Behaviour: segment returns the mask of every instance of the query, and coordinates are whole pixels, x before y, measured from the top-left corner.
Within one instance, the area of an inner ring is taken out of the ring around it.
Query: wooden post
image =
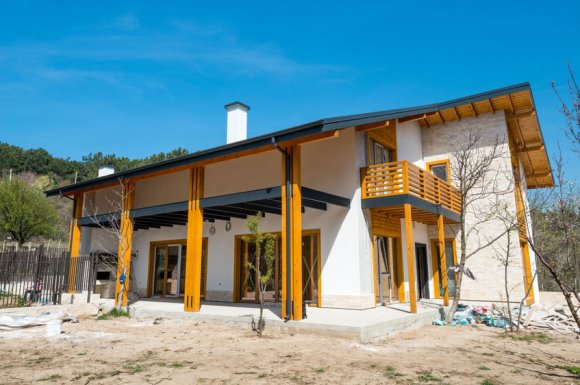
[[[120,238],[118,248],[118,263],[116,284],[115,297],[115,305],[118,306],[118,302],[121,289],[121,283],[120,279],[122,274],[124,275],[122,306],[127,306],[128,300],[129,285],[130,279],[130,267],[132,247],[133,222],[129,215],[134,203],[135,183],[123,181],[121,184],[122,192],[121,191],[122,204],[119,228],[120,232]]]
[[[202,232],[203,228],[203,211],[200,207],[200,201],[203,197],[204,185],[204,171],[203,167],[197,167],[190,170],[188,210],[187,240],[185,282],[184,299],[184,310],[187,312],[199,312],[201,305],[201,279],[203,240]]]
[[[82,216],[84,196],[84,193],[78,193],[74,195],[71,219],[70,230],[70,264],[68,282],[68,292],[72,294],[75,290],[77,264],[80,248],[81,229],[78,225],[78,219]]]
[[[407,261],[410,304],[410,313],[417,313],[417,300],[415,276],[415,249],[413,239],[411,204],[404,204],[404,213],[406,241],[407,255]]]
[[[298,145],[285,148],[287,153],[291,156],[291,173],[290,177],[291,183],[290,213],[286,213],[286,159],[282,156],[282,183],[281,196],[282,216],[281,220],[282,228],[282,314],[283,318],[287,317],[285,305],[288,296],[290,296],[292,307],[290,319],[295,320],[299,320],[303,319],[302,308],[302,249],[301,196],[301,184],[300,180],[301,168],[300,149]],[[287,277],[286,248],[287,242],[290,242],[291,248],[291,292],[287,293]],[[286,232],[287,232],[286,223],[287,215],[290,215],[290,239],[287,239]]]
[[[440,270],[442,286],[443,294],[444,306],[449,306],[448,289],[448,280],[446,268],[447,264],[446,263],[445,242],[444,233],[444,224],[443,215],[438,215],[438,240],[440,263]]]
[[[292,223],[292,274],[293,306],[293,320],[303,320],[303,298],[302,265],[303,261],[302,254],[302,215],[301,184],[301,154],[299,144],[292,147]]]
[[[286,320],[289,315],[287,313],[286,304],[288,297],[292,298],[292,293],[287,291],[287,268],[288,270],[287,261],[287,244],[290,240],[287,237],[287,217],[290,213],[287,213],[286,194],[287,189],[286,184],[286,159],[285,155],[281,156],[282,164],[281,162],[282,169],[281,192],[281,270],[282,281],[281,283],[282,289],[281,297],[282,311],[282,318]]]

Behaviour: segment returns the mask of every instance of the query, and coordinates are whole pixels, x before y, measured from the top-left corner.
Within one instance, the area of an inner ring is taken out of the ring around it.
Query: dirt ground
[[[152,320],[140,321],[124,318],[97,320],[91,317],[74,324],[65,322],[61,336],[46,338],[44,326],[16,331],[0,331],[0,383],[5,384],[319,384],[536,384],[544,383],[563,384],[580,384],[580,378],[559,367],[568,365],[580,367],[580,340],[553,334],[524,334],[509,338],[500,330],[481,326],[427,327],[368,344],[362,344],[352,340],[308,334],[281,334],[266,330],[263,339],[235,325],[199,323],[189,320]]]

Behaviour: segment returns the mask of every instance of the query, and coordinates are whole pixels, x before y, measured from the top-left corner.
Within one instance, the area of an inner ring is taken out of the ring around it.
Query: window
[[[380,143],[376,142],[377,141],[372,141],[372,150],[373,148],[372,155],[373,159],[372,160],[372,164],[382,164],[394,161],[394,151],[389,149]]]
[[[429,163],[428,164],[428,168],[431,173],[440,179],[446,181],[450,181],[450,177],[449,162],[448,160],[442,160],[444,161],[440,161]]]

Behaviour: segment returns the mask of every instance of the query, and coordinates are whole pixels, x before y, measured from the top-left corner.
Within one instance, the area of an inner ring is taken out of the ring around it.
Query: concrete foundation
[[[301,321],[291,321],[285,322],[281,317],[281,311],[280,304],[273,304],[266,306],[264,313],[266,329],[284,333],[312,333],[356,339],[362,342],[366,342],[378,339],[404,331],[408,331],[429,324],[439,317],[439,304],[435,301],[426,302],[420,301],[418,305],[418,312],[415,314],[409,313],[408,304],[395,304],[387,306],[361,310],[339,309],[308,307],[306,312],[307,318]],[[250,328],[253,320],[257,320],[259,313],[259,307],[254,304],[230,304],[206,302],[202,305],[200,313],[187,313],[183,311],[183,303],[179,300],[140,300],[130,305],[128,309],[131,316],[137,319],[152,319],[157,318],[180,319],[194,319],[204,322],[216,322],[232,324],[244,327]],[[102,311],[107,311],[113,308],[112,301],[102,300],[101,305]]]

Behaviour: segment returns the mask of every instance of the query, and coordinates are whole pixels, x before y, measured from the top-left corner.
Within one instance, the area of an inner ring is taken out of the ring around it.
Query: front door
[[[416,259],[417,273],[419,288],[419,299],[423,298],[426,299],[430,298],[429,287],[429,276],[428,271],[427,252],[427,248],[425,244],[416,243],[415,246]]]
[[[182,245],[177,244],[175,245],[167,245],[155,247],[154,283],[153,292],[154,295],[158,295],[162,297],[167,296],[179,296],[181,283],[180,280],[180,273],[182,249]]]

